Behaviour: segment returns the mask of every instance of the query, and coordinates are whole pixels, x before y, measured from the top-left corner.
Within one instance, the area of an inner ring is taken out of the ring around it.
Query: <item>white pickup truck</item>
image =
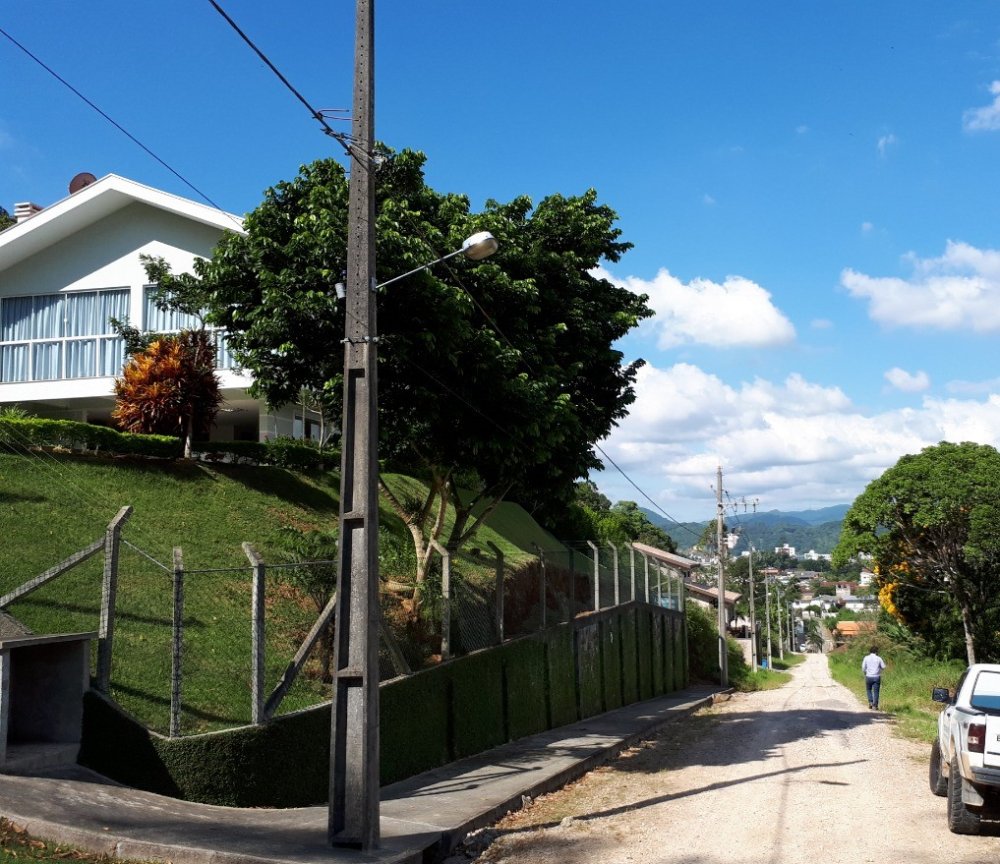
[[[1000,664],[974,664],[965,671],[953,693],[946,688],[933,688],[932,699],[946,704],[938,719],[938,736],[932,747],[929,773],[930,787],[934,794],[948,797],[948,824],[951,831],[961,834],[979,834],[982,816],[1000,818]]]

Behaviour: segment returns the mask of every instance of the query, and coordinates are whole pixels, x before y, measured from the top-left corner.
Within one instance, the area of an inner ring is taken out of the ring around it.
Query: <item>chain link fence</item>
[[[188,735],[265,721],[268,717],[316,705],[331,699],[334,561],[263,561],[245,544],[246,565],[210,569],[186,560],[178,548],[167,562],[128,540],[127,526],[110,564],[109,547],[13,601],[5,610],[18,618],[19,608],[29,608],[32,622],[52,622],[49,632],[98,631],[91,668],[96,680],[124,709],[149,728],[167,735]],[[584,613],[636,601],[682,610],[684,602],[683,573],[628,546],[535,546],[531,557],[506,555],[491,543],[488,548],[436,555],[420,585],[382,582],[379,678],[387,680],[569,621]],[[104,645],[113,648],[103,682],[99,656]],[[115,570],[113,597],[108,598],[108,569]],[[66,603],[66,597],[89,599]]]

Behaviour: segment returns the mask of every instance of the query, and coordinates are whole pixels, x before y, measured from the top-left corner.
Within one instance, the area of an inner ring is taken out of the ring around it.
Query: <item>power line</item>
[[[486,311],[475,296],[465,285],[456,271],[447,262],[443,262],[447,270],[463,292],[468,296],[487,322],[490,328],[516,353],[520,360],[532,375],[536,374],[529,360],[510,340],[495,321]],[[676,525],[696,537],[701,536],[672,516],[649,495],[595,442],[593,446],[621,475],[635,489],[661,514]],[[408,212],[403,213],[411,226],[433,255],[440,257],[428,238]]]
[[[324,133],[338,141],[348,155],[357,155],[354,150],[354,145],[349,135],[334,130],[327,121],[324,112],[314,108],[290,82],[287,78],[215,0],[207,0],[230,26],[257,55],[282,83],[322,126]],[[364,153],[364,159],[369,159],[372,154]]]
[[[175,169],[149,147],[132,134],[80,91],[5,30],[0,27],[0,33],[37,64],[72,92],[112,125],[210,205],[231,218],[235,218],[222,208],[207,195]]]
[[[152,150],[111,117],[91,100],[1,27],[0,33],[149,155],[214,208],[232,218],[232,216]],[[323,113],[312,106],[215,0],[207,0],[279,79],[283,84],[323,127],[324,133],[338,141],[349,155],[356,155],[350,136],[336,131],[327,122]],[[516,348],[471,292],[466,287],[454,269],[446,263],[446,268],[461,289],[472,301],[492,329],[512,350],[516,351],[531,373],[535,374],[526,358]],[[594,443],[595,449],[664,517],[693,535],[697,534],[673,517],[639,486],[598,444]],[[467,406],[474,409],[498,429],[509,436],[509,432],[466,401]],[[445,385],[424,370],[420,371],[445,390]],[[431,244],[418,228],[422,240],[433,250]],[[459,398],[456,394],[449,390],[454,398]]]

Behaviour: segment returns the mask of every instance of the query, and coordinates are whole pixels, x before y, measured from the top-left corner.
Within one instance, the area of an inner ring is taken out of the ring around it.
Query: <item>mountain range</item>
[[[837,543],[843,519],[850,505],[843,504],[816,509],[797,511],[784,511],[772,510],[764,512],[726,513],[725,523],[728,530],[739,534],[740,538],[732,552],[738,555],[752,543],[755,549],[771,551],[786,544],[795,548],[799,556],[811,550],[828,555]],[[681,551],[691,548],[711,521],[714,525],[714,516],[700,522],[677,523],[652,511],[641,508],[650,521],[668,533],[674,540]]]

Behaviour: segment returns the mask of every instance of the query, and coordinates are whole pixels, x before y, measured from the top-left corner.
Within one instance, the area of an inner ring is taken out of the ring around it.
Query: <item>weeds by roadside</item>
[[[83,862],[87,864],[127,864],[129,863],[103,854],[91,854],[35,838],[28,834],[24,828],[0,816],[0,864],[22,864],[26,861],[62,861]]]
[[[954,687],[966,665],[960,661],[938,661],[920,657],[908,650],[876,638],[876,642],[888,666],[883,676],[880,698],[880,709],[896,718],[898,731],[905,737],[926,742],[933,742],[940,707],[930,699],[931,689],[936,686]],[[870,646],[869,640],[832,652],[828,658],[833,678],[850,689],[861,702],[865,701],[865,682],[860,670],[862,658]]]

